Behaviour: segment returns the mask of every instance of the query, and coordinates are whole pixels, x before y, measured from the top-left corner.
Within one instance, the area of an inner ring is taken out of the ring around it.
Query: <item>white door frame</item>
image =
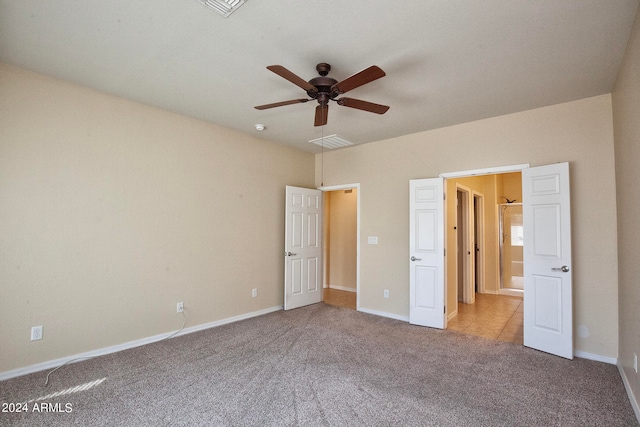
[[[456,198],[458,203],[458,193],[462,194],[462,205],[458,207],[456,212],[461,212],[462,218],[457,218],[456,225],[463,224],[462,230],[457,228],[456,243],[461,242],[461,246],[456,248],[456,282],[457,286],[462,279],[462,295],[457,295],[459,301],[461,296],[462,302],[469,304],[475,302],[475,296],[471,289],[471,276],[473,263],[471,257],[471,249],[473,245],[472,232],[471,212],[472,194],[471,189],[456,182]],[[461,270],[463,277],[458,277]]]
[[[522,172],[522,170],[530,167],[530,164],[517,164],[513,165],[501,166],[470,170],[442,173],[438,176],[445,179],[463,178],[476,176],[491,175],[514,172]],[[481,285],[478,289],[479,291],[484,292],[485,285],[484,276]],[[484,246],[483,246],[480,252],[484,252]],[[484,196],[481,194],[482,198],[484,205]],[[499,266],[498,260],[496,260],[496,264]],[[484,245],[484,241],[481,244]]]
[[[489,175],[513,172],[521,172],[522,170],[530,167],[530,164],[518,164],[516,165],[504,166],[487,168],[463,171],[454,172],[446,173],[441,173],[439,176],[445,179],[458,178],[469,177],[474,176]]]
[[[478,292],[484,293],[485,289],[484,276],[484,207],[484,195],[474,190],[472,191],[473,203],[473,212],[475,236],[474,259],[474,269],[473,274],[477,274],[477,284]],[[477,212],[475,202],[477,201]],[[480,225],[476,228],[476,224]],[[477,257],[478,262],[475,261]]]
[[[353,189],[355,188],[357,192],[356,223],[356,232],[357,236],[356,249],[356,311],[360,311],[360,300],[361,296],[360,287],[360,239],[361,235],[360,230],[360,199],[361,195],[360,188],[360,183],[355,183],[351,184],[348,184],[318,187],[317,189],[326,193],[327,192],[342,190]],[[326,272],[326,265],[327,259],[323,264],[323,273]],[[325,232],[324,227],[324,218],[323,221],[323,233]],[[325,249],[323,246],[323,255]]]

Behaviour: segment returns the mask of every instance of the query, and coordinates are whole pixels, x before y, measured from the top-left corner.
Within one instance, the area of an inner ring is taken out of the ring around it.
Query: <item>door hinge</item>
[[[445,257],[446,255],[446,249],[443,249],[444,255]]]
[[[444,314],[446,314],[446,304],[444,307]]]

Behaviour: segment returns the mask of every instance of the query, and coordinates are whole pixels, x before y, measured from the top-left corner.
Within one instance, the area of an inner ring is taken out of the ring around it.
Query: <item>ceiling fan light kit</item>
[[[359,72],[339,82],[332,78],[327,76],[332,67],[326,63],[319,63],[316,67],[319,76],[307,81],[280,65],[266,66],[269,70],[282,77],[306,91],[309,98],[303,98],[256,106],[256,109],[261,110],[316,100],[318,104],[315,114],[314,126],[322,126],[327,124],[329,101],[335,101],[338,105],[383,115],[390,107],[352,98],[337,98],[342,94],[385,76],[385,72],[375,65]]]

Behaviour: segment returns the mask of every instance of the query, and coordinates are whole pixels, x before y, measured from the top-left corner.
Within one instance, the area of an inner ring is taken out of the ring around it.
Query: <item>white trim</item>
[[[474,240],[475,245],[479,248],[480,255],[474,254],[474,266],[475,270],[473,273],[477,272],[478,283],[476,283],[478,293],[483,293],[485,289],[485,230],[484,207],[484,194],[476,191],[477,190],[472,190],[472,204],[474,223],[474,231],[478,238],[478,242]],[[478,211],[479,213],[477,219],[475,213],[476,215],[475,203],[478,199],[479,208]],[[480,223],[479,231],[475,229],[475,224]],[[480,258],[480,262],[476,264],[475,262],[476,258]]]
[[[360,244],[361,236],[361,198],[360,183],[351,183],[353,184],[348,184],[328,186],[321,186],[316,189],[326,192],[356,188],[357,193],[356,219],[356,235],[357,233],[356,242],[356,310],[360,311],[360,298],[361,294],[360,289],[360,281],[361,273],[360,275],[361,264],[360,260],[361,252]]]
[[[471,278],[473,261],[470,259],[471,253],[472,230],[473,226],[471,221],[472,215],[472,207],[473,198],[471,189],[463,185],[456,182],[456,280],[456,292],[459,287],[459,283],[461,279],[458,274],[462,269],[462,296],[457,294],[458,302],[462,297],[462,303],[471,304],[475,302],[475,293],[472,289],[472,282]],[[462,194],[462,200],[463,204],[460,207],[457,198],[459,193]],[[457,225],[463,223],[463,230],[457,229]],[[458,212],[459,208],[461,211],[462,218],[458,218]],[[462,248],[458,247],[459,240],[462,240]],[[459,258],[462,252],[462,259]],[[462,236],[459,235],[462,230]]]
[[[500,288],[497,293],[499,295],[515,296],[524,298],[524,290],[517,289],[501,288]]]
[[[589,360],[601,362],[614,365],[618,364],[618,359],[616,358],[606,356],[580,351],[574,351],[574,356],[577,357]]]
[[[333,289],[349,292],[355,293],[357,292],[357,288],[352,287],[348,287],[335,285],[328,285],[328,288]]]
[[[407,316],[403,316],[381,311],[374,310],[363,308],[359,308],[358,311],[363,312],[369,314],[375,315],[401,321],[408,322],[409,322],[409,317]]]
[[[66,363],[74,363],[79,361],[106,355],[160,341],[168,337],[172,338],[207,329],[263,315],[284,309],[282,305],[273,307],[220,320],[183,329],[171,337],[172,332],[169,332],[128,342],[109,347],[104,348],[48,361],[25,367],[3,372],[0,373],[0,381],[2,381],[36,372],[55,368]]]
[[[446,179],[465,177],[474,176],[503,173],[514,172],[518,172],[530,167],[530,164],[519,164],[517,165],[502,166],[496,167],[486,168],[473,170],[461,171],[445,173],[441,173],[439,176]]]
[[[637,419],[640,423],[640,407],[631,387],[629,380],[619,360],[617,364],[618,369],[623,381],[624,386]]]

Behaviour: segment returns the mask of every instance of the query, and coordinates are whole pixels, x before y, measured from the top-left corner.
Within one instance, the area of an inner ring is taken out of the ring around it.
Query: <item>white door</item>
[[[284,251],[285,261],[284,309],[287,310],[321,302],[322,300],[322,192],[318,190],[286,186],[285,228],[285,247]]]
[[[524,243],[524,345],[530,347],[570,359],[573,355],[572,294],[570,203],[569,167],[567,162],[522,170]]]
[[[409,321],[413,324],[443,329],[445,324],[444,237],[444,219],[443,178],[410,180],[410,300]]]

